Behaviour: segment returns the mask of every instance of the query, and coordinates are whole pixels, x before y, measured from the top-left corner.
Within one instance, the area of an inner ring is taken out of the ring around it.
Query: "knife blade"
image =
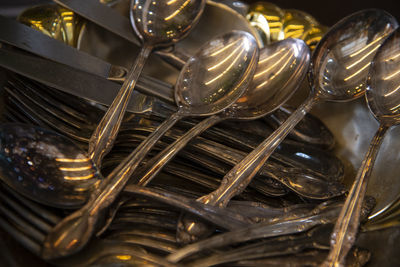
[[[0,41],[40,56],[99,76],[111,80],[124,80],[126,71],[123,67],[113,65],[100,59],[90,55],[47,36],[38,31],[31,28],[12,19],[0,16],[0,25],[2,25],[0,33]],[[174,101],[172,85],[146,75],[141,75],[136,86],[137,90],[149,95],[154,96],[170,103],[174,103]]]
[[[4,68],[44,84],[48,86],[79,97],[105,105],[110,105],[117,94],[120,88],[119,84],[108,80],[93,74],[76,69],[69,66],[35,56],[22,51],[14,51],[0,46],[0,67]],[[165,116],[165,110],[174,110],[174,107],[153,97],[142,94],[134,90],[127,108],[128,111],[141,114],[151,113],[157,115]]]
[[[141,46],[141,43],[135,35],[130,22],[128,18],[123,16],[113,9],[102,3],[98,0],[52,0],[57,4],[73,11],[73,12],[102,27],[133,43],[139,47]]]

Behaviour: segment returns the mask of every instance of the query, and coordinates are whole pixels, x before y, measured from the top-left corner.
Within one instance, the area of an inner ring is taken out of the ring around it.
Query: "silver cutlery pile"
[[[59,5],[45,8],[58,10],[72,26],[73,11],[90,22],[79,26],[81,37],[76,37],[79,49],[37,31],[40,20],[30,27],[12,19],[0,17],[0,66],[6,70],[1,94],[3,105],[1,112],[0,139],[0,228],[40,259],[57,266],[120,265],[173,266],[364,266],[375,253],[356,244],[361,224],[377,217],[377,227],[396,221],[397,197],[383,209],[374,212],[380,201],[366,194],[368,180],[385,133],[398,122],[399,33],[397,20],[385,11],[374,9],[362,10],[342,19],[328,30],[311,55],[309,47],[301,39],[288,39],[263,45],[257,33],[238,12],[245,13],[246,5],[238,3],[229,8],[230,1],[180,0],[155,1],[151,0],[111,1],[106,5],[97,1],[56,0]],[[323,101],[347,102],[365,95],[371,114],[381,123],[378,130],[357,173],[350,172],[352,186],[347,194],[346,187],[350,159],[338,154],[335,136],[321,120],[309,113],[314,105]],[[116,51],[126,62],[111,64],[94,53],[84,52],[85,40],[106,51],[115,44],[109,35],[139,53],[123,49]],[[204,17],[223,14],[238,19],[224,27],[205,27]],[[94,42],[90,36],[97,31],[104,33],[111,45]],[[302,104],[293,107],[285,102],[300,102],[299,90],[310,91]],[[308,74],[309,88],[305,81]]]

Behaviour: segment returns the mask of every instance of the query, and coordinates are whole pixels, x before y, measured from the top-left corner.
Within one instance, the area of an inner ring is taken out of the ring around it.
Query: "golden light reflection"
[[[132,256],[128,255],[118,255],[116,256],[119,260],[123,260],[127,261],[132,259]]]
[[[235,65],[238,60],[242,55],[245,50],[246,49],[242,48],[238,55],[232,62],[225,71],[224,71],[216,77],[211,80],[207,82],[205,82],[205,85],[208,85],[214,82],[219,79],[223,76],[230,71],[231,68]]]
[[[220,49],[219,49],[210,55],[212,57],[214,57],[223,52],[227,50],[228,49],[229,49],[233,46],[237,44],[237,43],[242,41],[242,37],[241,39],[239,39],[225,46]]]
[[[267,83],[271,81],[276,77],[277,77],[278,74],[284,70],[287,63],[291,60],[292,56],[290,56],[286,61],[286,62],[282,64],[281,68],[276,72],[275,72],[273,76],[268,79],[256,87],[257,89],[261,87],[266,85]],[[279,61],[279,62],[283,60],[284,58],[288,56],[289,53],[286,53],[285,56],[282,57]]]
[[[211,67],[206,70],[210,71],[213,70],[217,68],[223,64],[231,58],[241,47],[239,46],[237,47],[224,59],[218,63]]]
[[[68,176],[64,176],[65,181],[66,180],[73,181],[88,180],[94,177],[94,174],[88,174],[90,175],[82,176],[78,176],[74,177]]]
[[[167,17],[163,19],[166,21],[167,21],[173,18],[179,14],[190,2],[192,0],[188,0],[186,1],[176,10],[170,15]]]
[[[167,5],[171,5],[178,1],[179,0],[171,0],[167,2]]]
[[[352,57],[356,56],[361,53],[368,49],[372,46],[378,42],[382,40],[382,38],[386,37],[387,34],[386,34],[382,36],[380,36],[369,44],[353,53],[354,54],[350,54],[350,57]]]
[[[196,224],[197,223],[192,222],[188,228],[189,231],[191,231]]]
[[[361,73],[370,66],[370,62],[369,62],[360,69],[356,72],[349,76],[344,79],[345,82],[355,77]]]
[[[346,66],[346,69],[350,69],[362,62],[364,60],[373,53],[380,47],[380,44],[378,44],[373,48],[370,51],[364,55],[358,60],[354,62],[348,66]]]
[[[284,48],[283,48],[274,54],[267,57],[263,59],[258,62],[259,65],[265,63],[265,62],[270,60],[275,57],[279,55],[283,52],[287,50]]]
[[[256,73],[254,76],[254,78],[257,78],[267,73],[283,60],[289,55],[290,51],[286,51],[287,50],[286,49],[282,49],[277,53],[271,56],[266,58],[259,62],[259,64],[271,59],[279,55],[284,51],[287,52],[273,64],[263,71],[261,72]]]
[[[83,162],[88,162],[92,160],[89,158],[74,159],[68,158],[56,158],[55,160],[59,162],[68,162],[72,163]]]
[[[393,94],[398,92],[400,88],[400,84],[397,88],[386,94],[384,94],[384,97],[388,97],[392,95]]]
[[[87,165],[89,166],[78,167],[74,167],[70,168],[66,167],[59,167],[59,170],[64,171],[80,171],[89,170],[93,168],[92,165]]]
[[[400,56],[400,53],[398,53],[393,56],[391,56],[391,57],[384,60],[385,62],[394,60]]]
[[[400,108],[400,104],[398,104],[398,105],[392,108],[390,108],[391,111],[395,111],[399,109]]]
[[[400,70],[397,71],[383,78],[383,80],[389,80],[396,76],[400,73]]]

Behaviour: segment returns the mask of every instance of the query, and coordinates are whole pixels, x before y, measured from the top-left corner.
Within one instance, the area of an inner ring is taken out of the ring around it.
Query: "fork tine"
[[[52,228],[50,224],[47,223],[31,212],[26,208],[1,192],[0,193],[0,199],[2,199],[8,206],[14,210],[16,215],[18,215],[23,219],[30,222],[36,227],[40,230],[45,233],[49,232]]]
[[[59,132],[72,138],[79,141],[87,143],[90,135],[88,131],[84,132],[80,129],[66,125],[66,123],[61,121],[57,118],[53,116],[51,116],[45,111],[33,108],[36,105],[27,99],[18,92],[14,90],[7,86],[3,87],[11,97],[16,100],[19,104],[17,107],[25,114],[30,117],[43,122],[50,128],[55,129]]]
[[[15,213],[14,210],[9,208],[5,205],[3,204],[7,202],[3,202],[0,206],[0,211],[8,220],[8,221],[24,234],[27,236],[40,243],[44,242],[45,236],[45,234],[40,231],[36,229],[26,221]]]
[[[40,255],[41,247],[41,245],[30,238],[24,233],[23,233],[15,228],[16,227],[12,225],[1,217],[0,218],[0,227],[4,230],[16,240],[23,246],[36,255]]]
[[[88,128],[88,122],[84,123],[84,122],[75,118],[64,112],[57,107],[54,107],[53,104],[48,103],[40,97],[37,94],[34,89],[30,88],[30,86],[18,81],[10,80],[12,81],[8,81],[9,86],[6,87],[12,88],[13,92],[17,91],[20,94],[21,98],[24,97],[25,101],[28,101],[38,109],[45,111],[49,115],[51,115],[67,124],[71,126],[79,129],[84,128]]]
[[[49,210],[49,208],[45,208],[42,206],[22,196],[11,189],[6,187],[5,187],[8,192],[21,203],[26,206],[29,210],[38,216],[45,220],[52,225],[56,225],[61,219],[62,218]]]
[[[25,87],[31,90],[36,96],[41,98],[47,103],[52,106],[59,109],[63,112],[80,121],[84,123],[88,123],[88,118],[84,112],[76,110],[75,108],[71,107],[65,103],[71,103],[75,104],[77,98],[71,99],[74,98],[61,92],[51,88],[32,80],[22,77],[18,77],[18,80],[25,85]],[[81,99],[79,99],[79,103],[83,103]]]

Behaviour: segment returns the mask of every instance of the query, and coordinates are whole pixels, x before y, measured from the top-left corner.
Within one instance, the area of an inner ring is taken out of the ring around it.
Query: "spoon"
[[[296,39],[287,39],[280,42],[275,43],[265,47],[260,51],[260,57],[253,80],[245,94],[240,98],[231,106],[222,112],[209,117],[192,128],[156,156],[151,159],[134,177],[133,183],[144,186],[148,184],[177,153],[186,146],[188,142],[212,126],[224,120],[230,119],[249,120],[253,120],[265,116],[280,107],[297,89],[307,73],[309,61],[309,50],[307,46],[303,41]]]
[[[398,28],[386,39],[377,52],[371,65],[368,76],[366,94],[366,99],[370,110],[374,116],[380,123],[380,125],[370,144],[369,148],[361,165],[358,171],[355,179],[331,236],[331,249],[327,259],[322,266],[342,266],[347,254],[355,242],[360,220],[360,213],[361,205],[364,199],[369,177],[372,171],[375,160],[384,137],[389,128],[400,123],[400,96],[398,88],[400,68],[400,61],[399,57],[400,49],[400,31]]]
[[[74,143],[65,137],[57,134],[51,131],[40,129],[21,124],[0,124],[0,180],[19,193],[27,197],[43,204],[61,208],[76,208],[81,206],[87,201],[93,188],[96,188],[101,180],[98,169],[79,147]]]
[[[225,109],[237,100],[244,92],[250,83],[256,68],[258,59],[258,48],[255,40],[248,32],[235,31],[226,34],[205,44],[201,50],[186,63],[179,76],[175,89],[175,95],[178,106],[178,111],[165,121],[144,141],[109,175],[93,193],[86,205],[63,220],[50,232],[45,241],[42,256],[46,259],[55,258],[69,255],[81,249],[90,239],[99,224],[100,218],[117,197],[129,178],[149,151],[168,129],[172,127],[178,120],[186,116],[201,116],[212,115]]]
[[[132,26],[137,35],[143,43],[143,47],[130,70],[118,94],[97,127],[89,141],[89,155],[97,166],[99,166],[103,157],[110,151],[115,140],[129,101],[130,97],[147,59],[153,48],[165,46],[175,43],[187,35],[198,21],[201,15],[205,5],[205,0],[198,0],[190,1],[186,0],[166,1],[140,0],[131,0],[130,15]]]
[[[376,51],[387,35],[397,27],[397,22],[391,15],[381,10],[373,9],[368,9],[353,14],[343,19],[333,26],[322,39],[315,50],[312,59],[312,66],[310,75],[311,91],[309,96],[289,118],[254,150],[224,176],[219,188],[198,200],[206,204],[224,206],[228,203],[231,198],[243,191],[248,184],[264,164],[269,157],[286,136],[313,106],[320,100],[333,101],[346,101],[357,98],[364,94],[366,77],[369,65]],[[195,239],[194,235],[188,234],[191,240]],[[185,231],[190,232],[188,226]]]

